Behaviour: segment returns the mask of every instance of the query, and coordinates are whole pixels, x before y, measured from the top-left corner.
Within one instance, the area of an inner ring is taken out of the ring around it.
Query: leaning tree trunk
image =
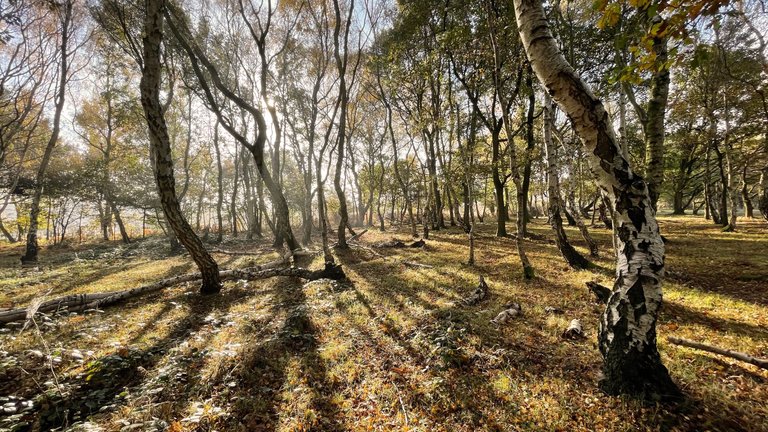
[[[141,100],[148,126],[151,150],[154,154],[155,166],[154,174],[163,211],[170,226],[178,239],[185,247],[200,270],[202,280],[201,293],[206,294],[218,293],[221,288],[218,265],[207,251],[184,217],[176,193],[170,141],[162,107],[159,100],[161,77],[161,47],[163,36],[163,21],[162,10],[165,6],[164,0],[146,0],[146,15],[144,23],[143,44],[144,61],[140,86],[141,92]]]
[[[52,130],[37,172],[34,191],[31,203],[25,253],[21,258],[22,264],[31,264],[37,262],[38,256],[38,245],[37,234],[41,200],[46,171],[59,136],[62,110],[64,106],[69,70],[69,39],[71,32],[73,2],[68,0],[63,4],[64,12],[62,24],[61,43],[59,49],[60,60],[54,116],[52,123]]]
[[[112,210],[112,214],[113,213],[121,235],[122,242],[126,244],[130,243],[130,238],[124,223],[121,216],[120,212],[115,202],[110,200],[107,203]]]
[[[651,399],[679,397],[680,392],[661,360],[656,343],[656,323],[662,300],[661,281],[664,269],[664,246],[646,182],[631,170],[615,137],[612,124],[602,102],[597,98],[566,61],[552,35],[540,0],[514,0],[517,24],[524,48],[536,74],[546,89],[571,120],[573,128],[581,140],[593,174],[613,207],[617,259],[616,264],[616,279],[613,290],[601,319],[598,335],[599,348],[604,358],[603,375],[600,386],[608,394],[631,394]]]
[[[572,192],[568,194],[566,203],[578,228],[590,251],[590,256],[594,257],[598,257],[599,253],[597,244],[591,236],[579,210],[576,205],[574,193]]]
[[[554,112],[551,97],[547,95],[545,96],[544,119],[544,140],[547,164],[548,190],[549,196],[548,211],[551,226],[555,234],[556,245],[569,266],[578,269],[583,269],[588,267],[589,263],[569,242],[565,231],[563,227],[561,212],[565,212],[565,207],[560,196],[559,177],[559,170],[557,154],[557,147],[552,140],[551,131],[554,121]]]

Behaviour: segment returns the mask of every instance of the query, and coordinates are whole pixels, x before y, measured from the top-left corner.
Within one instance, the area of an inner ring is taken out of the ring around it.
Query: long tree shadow
[[[419,412],[429,412],[434,415],[453,417],[455,421],[477,428],[487,427],[489,422],[487,398],[498,393],[488,382],[484,360],[477,352],[468,352],[464,345],[468,340],[479,336],[482,340],[481,345],[497,347],[504,343],[502,337],[490,337],[490,332],[482,324],[478,329],[467,316],[477,313],[476,307],[466,310],[459,306],[440,307],[436,302],[432,304],[414,293],[419,290],[409,281],[403,279],[389,269],[385,263],[368,263],[380,267],[357,273],[366,283],[375,287],[374,292],[364,293],[353,284],[354,299],[361,305],[371,321],[380,323],[378,328],[384,335],[378,336],[365,326],[355,325],[358,331],[371,341],[383,337],[388,342],[376,344],[377,358],[401,360],[384,363],[384,367],[394,372],[391,379],[402,389],[410,389],[404,396],[408,406]],[[425,381],[437,383],[432,391],[443,395],[432,405],[428,404],[414,389],[419,387],[400,371],[415,366],[433,378]],[[430,312],[414,318],[418,321],[411,329],[402,329],[400,324],[387,316],[387,310],[393,308],[398,311],[408,313],[408,304],[417,304]],[[530,354],[516,353],[513,345],[503,354],[505,362],[525,364],[532,362],[545,364],[546,352],[532,360]],[[355,313],[344,302],[337,302],[337,308],[347,315]],[[442,303],[455,297],[438,292]],[[503,302],[511,299],[503,294],[498,297]],[[404,359],[398,352],[406,353]],[[457,282],[464,282],[462,278],[457,278]],[[390,344],[398,349],[389,348]]]
[[[231,376],[237,388],[246,390],[239,394],[231,409],[229,423],[225,423],[225,429],[238,427],[254,431],[277,430],[280,426],[281,418],[289,417],[291,413],[283,412],[283,405],[305,404],[304,411],[294,413],[300,423],[297,427],[302,430],[315,429],[332,431],[344,429],[338,415],[338,409],[326,395],[333,390],[333,384],[328,382],[325,362],[319,355],[319,333],[311,317],[310,308],[302,285],[298,279],[281,279],[272,299],[267,321],[263,319],[251,320],[242,330],[246,332],[256,331],[258,337],[242,349],[242,356]],[[281,323],[274,325],[281,318]],[[270,325],[272,329],[265,331]]]
[[[768,329],[764,327],[730,319],[719,317],[715,318],[676,302],[666,300],[663,305],[661,315],[662,321],[676,321],[679,323],[688,323],[695,324],[707,327],[715,331],[725,333],[732,333],[753,338],[757,340],[768,340]]]
[[[478,427],[487,420],[488,406],[482,402],[496,390],[490,386],[484,373],[496,367],[506,370],[521,371],[537,380],[566,379],[578,387],[595,387],[600,365],[597,349],[591,355],[586,345],[578,349],[582,354],[573,355],[555,345],[541,343],[551,336],[543,332],[546,316],[527,315],[522,322],[512,324],[514,330],[496,329],[476,319],[485,313],[480,310],[492,306],[466,307],[455,304],[445,307],[427,306],[417,291],[431,291],[431,284],[424,284],[420,289],[413,289],[413,283],[400,275],[384,268],[383,262],[377,272],[370,268],[356,274],[373,288],[366,293],[356,290],[356,297],[372,319],[381,319],[382,311],[392,307],[405,312],[403,305],[410,303],[422,305],[431,312],[416,323],[416,331],[403,332],[395,325],[386,326],[386,331],[391,340],[400,346],[422,366],[433,369],[443,380],[436,390],[455,396],[456,404],[463,413],[458,413],[455,407],[441,407],[443,416],[455,416]],[[717,412],[713,404],[692,396],[684,404],[664,407],[657,421],[660,426],[694,431],[703,425],[685,419],[693,419],[701,405],[710,406],[711,415],[700,421],[723,430],[738,430],[729,414]],[[439,341],[434,350],[439,356],[424,356],[424,352],[430,352],[429,346],[419,342],[416,334],[428,335],[426,340]],[[503,361],[495,366],[488,365],[483,357],[501,348]],[[510,297],[497,292],[492,302],[496,307],[509,301]],[[463,333],[452,340],[449,336],[452,329],[460,329]],[[468,349],[476,351],[474,356],[467,356],[467,341],[474,341]],[[514,396],[512,403],[504,408],[515,412]],[[584,355],[594,357],[594,362],[584,362]],[[739,328],[745,332],[757,330],[750,326]],[[444,293],[438,293],[438,298],[446,300]],[[418,399],[416,395],[409,395],[409,400]],[[738,328],[734,322],[731,327]]]
[[[205,318],[211,311],[218,310],[226,311],[242,294],[235,290],[227,290],[218,297],[186,296],[182,294],[172,299],[188,303],[189,312],[175,323],[167,335],[146,348],[138,349],[131,347],[120,348],[113,353],[90,362],[86,366],[85,373],[71,378],[66,384],[67,392],[51,392],[45,395],[35,410],[28,413],[25,418],[34,429],[43,430],[65,427],[77,419],[85,419],[96,413],[113,410],[127,403],[126,390],[140,385],[167,354],[170,349],[185,341],[205,324]]]
[[[65,283],[56,283],[47,296],[53,296],[71,291],[75,288],[91,284],[115,274],[133,270],[147,264],[147,262],[135,262],[137,263],[126,264],[118,266],[101,263],[102,267],[94,269],[92,267],[77,270],[77,274],[69,274]],[[45,292],[42,288],[35,290],[29,290],[19,295],[15,295],[16,302],[20,304],[26,304]],[[34,285],[42,286],[55,280],[61,278],[61,274],[54,274],[46,275],[46,271],[42,270],[39,278],[35,278]],[[103,291],[107,291],[109,287],[105,287]]]

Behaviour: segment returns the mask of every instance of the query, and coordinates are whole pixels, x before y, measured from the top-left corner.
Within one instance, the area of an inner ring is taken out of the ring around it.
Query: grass
[[[95,313],[40,319],[32,329],[5,328],[0,335],[0,395],[34,401],[34,408],[14,416],[0,416],[0,429],[28,423],[43,430],[66,426],[97,426],[107,430],[374,430],[447,431],[505,430],[622,431],[639,430],[720,431],[768,431],[768,372],[734,360],[668,344],[666,336],[683,337],[764,357],[768,357],[768,229],[764,222],[744,222],[737,233],[725,233],[697,217],[663,217],[660,224],[668,240],[665,303],[658,329],[661,357],[689,399],[679,406],[643,405],[631,399],[608,397],[596,390],[601,360],[595,341],[601,310],[583,284],[591,279],[610,286],[613,271],[610,231],[593,229],[602,251],[593,270],[569,270],[553,244],[545,239],[525,242],[537,278],[524,281],[512,239],[493,237],[491,223],[480,227],[476,242],[476,267],[467,267],[467,236],[457,228],[431,233],[425,250],[394,250],[384,252],[397,258],[432,265],[432,269],[405,267],[397,259],[384,260],[358,249],[336,252],[350,280],[342,283],[312,282],[283,278],[248,283],[228,282],[221,296],[201,298],[193,285],[180,286]],[[194,269],[186,256],[165,256],[161,241],[152,239],[127,247],[113,243],[82,245],[67,249],[44,248],[39,270],[19,268],[20,246],[0,247],[0,307],[23,306],[36,297],[123,289]],[[460,306],[455,302],[472,291],[482,273],[490,287],[490,298],[476,306]],[[523,316],[499,328],[489,321],[512,300],[522,304]],[[564,341],[559,336],[573,317],[581,320],[589,337],[583,341]],[[371,231],[362,240],[372,243],[407,234]],[[244,266],[249,260],[218,255],[222,267]],[[534,233],[552,237],[543,220],[531,225]],[[575,230],[567,230],[580,252],[588,253]],[[564,315],[546,315],[546,305],[564,310]],[[240,242],[226,247],[246,249],[256,246]],[[275,253],[257,259],[269,261]]]

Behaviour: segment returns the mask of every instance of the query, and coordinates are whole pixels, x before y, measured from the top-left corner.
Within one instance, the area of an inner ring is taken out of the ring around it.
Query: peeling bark
[[[590,168],[599,186],[608,198],[614,219],[617,258],[616,263],[616,281],[598,330],[598,345],[604,359],[601,389],[611,395],[628,394],[652,400],[677,398],[680,392],[662,363],[656,344],[656,323],[662,300],[661,280],[664,272],[664,248],[647,183],[633,172],[623,154],[604,106],[565,60],[551,32],[540,0],[514,0],[518,28],[526,52],[536,74],[551,96],[568,116],[587,153]]]

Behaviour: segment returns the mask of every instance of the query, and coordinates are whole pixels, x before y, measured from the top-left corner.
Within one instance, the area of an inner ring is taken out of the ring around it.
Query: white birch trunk
[[[590,168],[599,186],[609,199],[616,233],[616,281],[605,311],[602,316],[598,336],[599,347],[604,359],[602,389],[610,394],[630,394],[653,399],[676,397],[680,394],[661,361],[656,344],[656,321],[662,301],[661,281],[664,268],[664,248],[646,182],[631,170],[615,136],[612,124],[602,103],[573,70],[560,51],[550,30],[540,0],[514,0],[516,18],[523,45],[534,70],[540,81],[569,118],[587,153]]]

